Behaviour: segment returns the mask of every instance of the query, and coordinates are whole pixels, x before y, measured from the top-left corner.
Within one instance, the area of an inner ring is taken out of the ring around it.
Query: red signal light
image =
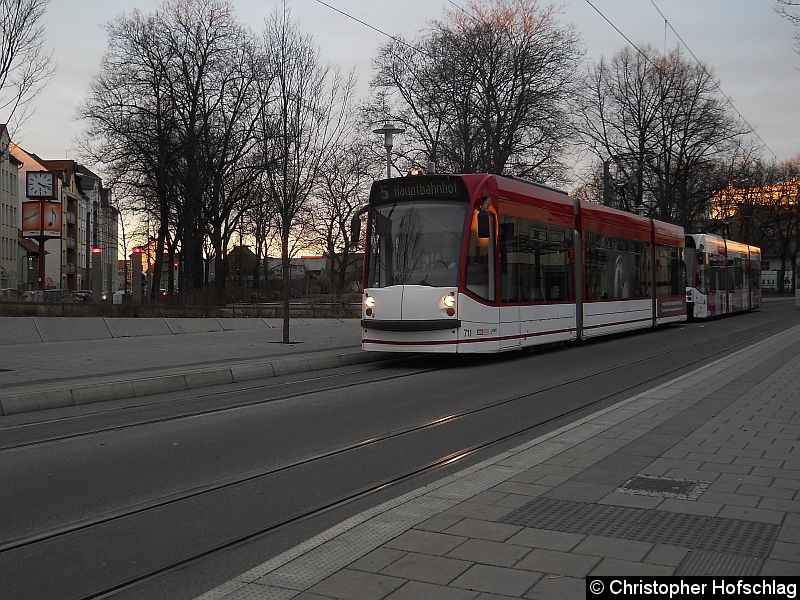
[[[98,247],[92,247],[91,252],[93,254],[101,254],[102,252],[102,248]]]
[[[135,254],[141,254],[143,253],[143,249],[140,247],[134,247],[132,251]]]

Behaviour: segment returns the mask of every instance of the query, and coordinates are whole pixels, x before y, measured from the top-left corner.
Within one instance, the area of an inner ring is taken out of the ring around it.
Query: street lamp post
[[[373,130],[373,133],[384,135],[384,146],[386,150],[387,164],[387,178],[391,178],[391,150],[393,146],[393,135],[404,133],[405,129],[401,127],[396,126],[390,122],[386,122],[383,127]]]

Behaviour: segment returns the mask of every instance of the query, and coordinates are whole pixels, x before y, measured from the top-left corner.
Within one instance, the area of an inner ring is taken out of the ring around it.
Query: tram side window
[[[570,229],[501,214],[500,221],[500,240],[501,300],[508,303],[521,302],[550,302],[569,301],[574,299],[572,280],[572,266],[570,260],[570,252],[573,243]]]
[[[679,295],[684,293],[684,283],[686,279],[684,271],[685,264],[681,255],[681,249],[677,247],[658,245],[656,248],[656,278],[657,296]]]
[[[759,290],[761,287],[761,271],[760,262],[751,260],[750,263],[750,290]]]
[[[739,256],[733,260],[734,266],[733,270],[734,278],[734,287],[731,289],[737,290],[741,290],[745,289],[745,263]]]
[[[507,215],[499,215],[499,238],[498,242],[500,263],[500,297],[502,303],[519,302],[518,251],[518,244],[517,231],[518,219]]]
[[[478,296],[491,302],[495,301],[494,248],[494,215],[489,214],[490,222],[490,231],[493,235],[488,239],[479,239],[478,234],[478,212],[476,209],[473,215],[466,265],[466,288]]]
[[[727,289],[725,262],[725,258],[720,255],[710,254],[708,256],[709,264],[707,268],[708,270],[708,276],[707,287],[709,292],[723,291]]]
[[[649,244],[633,240],[612,237],[592,232],[586,232],[586,287],[588,300],[612,300],[645,298],[649,297],[650,281],[650,273],[648,257]]]

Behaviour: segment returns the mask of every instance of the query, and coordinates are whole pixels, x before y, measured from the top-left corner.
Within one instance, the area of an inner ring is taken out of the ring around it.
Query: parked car
[[[83,302],[92,302],[92,290],[78,290],[73,292],[73,295],[76,300]]]

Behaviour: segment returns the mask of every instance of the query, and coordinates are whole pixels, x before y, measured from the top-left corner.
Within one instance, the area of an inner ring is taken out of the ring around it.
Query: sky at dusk
[[[794,28],[773,10],[774,0],[591,0],[596,7],[637,45],[649,44],[659,49],[672,48],[680,43],[673,32],[665,27],[664,20],[654,6],[654,2],[695,55],[713,69],[726,93],[746,120],[755,128],[770,150],[765,150],[764,158],[784,160],[800,153],[800,56],[792,51]],[[84,99],[91,76],[97,72],[107,42],[103,25],[121,13],[128,13],[137,8],[146,14],[160,4],[155,0],[51,0],[47,14],[47,46],[52,49],[58,70],[48,87],[36,100],[35,112],[18,133],[17,143],[44,158],[78,158],[77,141],[84,125],[76,119],[76,107]],[[367,95],[373,55],[389,39],[313,0],[288,0],[288,5],[302,29],[314,37],[325,61],[357,72],[361,96]],[[425,29],[428,22],[441,16],[444,10],[466,5],[466,0],[325,0],[329,4],[388,33],[412,39]],[[562,21],[573,24],[583,40],[587,61],[594,62],[617,52],[628,43],[584,0],[568,0],[563,3]],[[261,31],[265,16],[280,3],[274,0],[232,0],[239,20],[255,31]]]

